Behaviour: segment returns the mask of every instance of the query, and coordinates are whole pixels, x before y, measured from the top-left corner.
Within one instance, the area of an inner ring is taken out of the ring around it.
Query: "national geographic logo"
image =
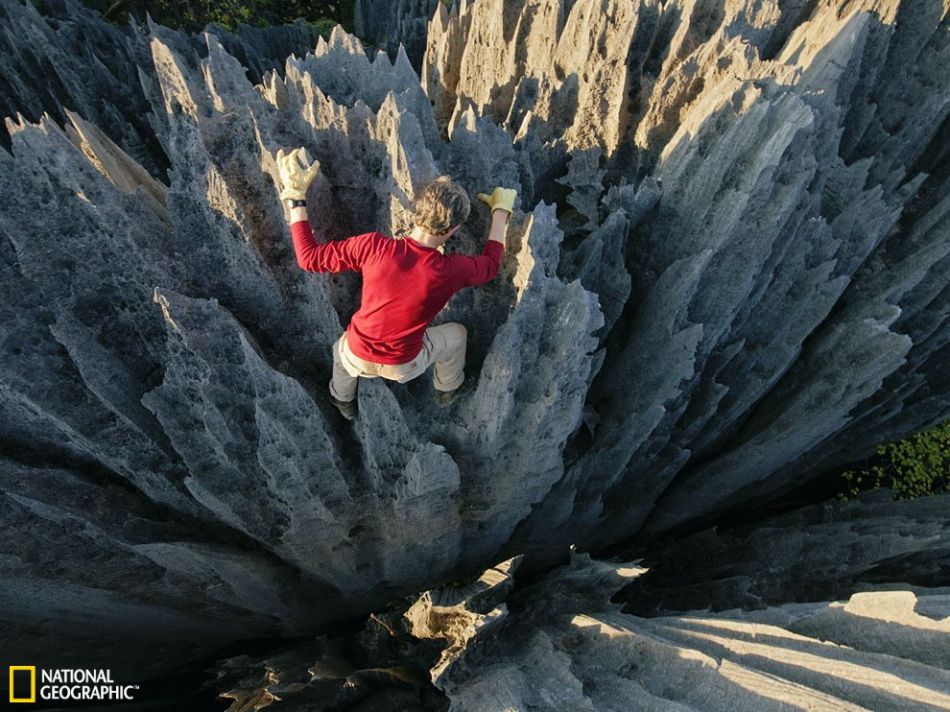
[[[38,666],[22,665],[9,665],[9,703],[35,703],[39,701],[102,701],[133,700],[135,691],[139,689],[139,685],[125,685],[115,684],[110,669],[54,668],[39,668],[39,685],[37,678]]]
[[[9,703],[34,703],[36,700],[36,666],[9,666]]]

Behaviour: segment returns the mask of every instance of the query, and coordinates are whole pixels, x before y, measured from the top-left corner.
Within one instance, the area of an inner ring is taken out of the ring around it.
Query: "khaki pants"
[[[453,391],[461,385],[464,379],[464,367],[467,342],[467,332],[464,326],[458,323],[447,323],[426,329],[423,340],[423,349],[412,361],[402,364],[380,364],[364,360],[352,353],[347,344],[346,332],[333,344],[333,373],[329,388],[331,395],[339,401],[350,402],[356,397],[358,377],[372,378],[381,377],[403,383],[413,379],[425,372],[430,365],[435,364],[433,380],[436,391]]]

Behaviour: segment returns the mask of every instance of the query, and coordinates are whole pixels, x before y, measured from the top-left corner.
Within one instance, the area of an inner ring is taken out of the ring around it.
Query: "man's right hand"
[[[510,214],[513,210],[514,202],[517,195],[517,190],[500,187],[496,187],[490,195],[479,193],[477,197],[488,205],[491,211],[498,210],[503,210]]]

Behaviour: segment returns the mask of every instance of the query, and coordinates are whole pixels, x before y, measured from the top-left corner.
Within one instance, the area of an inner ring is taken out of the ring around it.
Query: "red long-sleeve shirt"
[[[309,221],[301,220],[291,224],[291,233],[298,264],[303,270],[320,272],[361,271],[363,276],[361,306],[353,316],[347,330],[347,344],[354,354],[373,363],[396,364],[410,362],[422,350],[424,333],[430,322],[456,292],[464,287],[486,283],[496,276],[504,246],[500,242],[488,240],[481,255],[443,254],[436,249],[422,245],[409,237],[395,239],[378,232],[371,232],[339,240],[319,244],[315,241]]]

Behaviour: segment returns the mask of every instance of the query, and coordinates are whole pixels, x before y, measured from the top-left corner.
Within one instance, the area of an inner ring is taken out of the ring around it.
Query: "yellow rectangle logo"
[[[36,666],[9,666],[9,703],[34,703],[36,700]],[[28,671],[30,674],[30,688],[29,697],[17,696],[14,685],[15,683],[15,671]]]

